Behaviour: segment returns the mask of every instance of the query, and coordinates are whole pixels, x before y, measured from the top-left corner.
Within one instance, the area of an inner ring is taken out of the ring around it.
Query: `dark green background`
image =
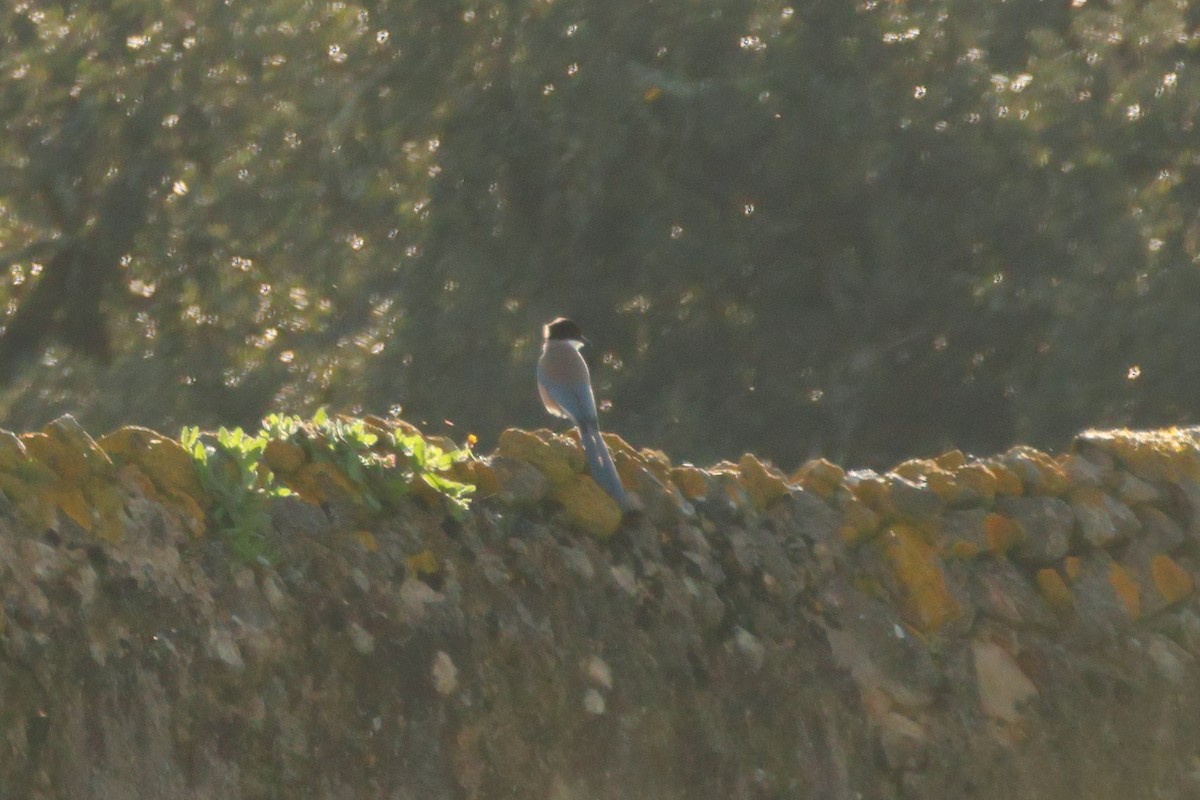
[[[505,3],[121,0],[117,2],[13,4],[0,15],[0,291],[10,310],[0,342],[3,425],[25,429],[69,410],[95,430],[135,421],[175,432],[181,424],[254,424],[268,410],[383,412],[397,403],[432,430],[481,434],[485,446],[502,426],[546,424],[532,385],[540,322],[559,313],[576,317],[588,333],[604,427],[700,463],[753,450],[789,467],[816,454],[855,464],[878,464],[954,445],[987,452],[1019,440],[1054,447],[1083,425],[1184,423],[1196,419],[1200,372],[1194,352],[1200,329],[1200,9],[1174,0],[1135,2],[847,2],[520,0]]]

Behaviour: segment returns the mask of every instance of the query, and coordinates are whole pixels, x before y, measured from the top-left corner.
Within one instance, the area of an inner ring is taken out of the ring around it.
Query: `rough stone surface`
[[[1019,559],[1035,564],[1050,564],[1065,556],[1068,551],[1075,519],[1071,506],[1059,498],[1046,496],[1026,497],[1014,497],[1007,496],[997,498],[996,507],[998,512],[1013,519],[1021,525],[1026,535],[1014,552]]]
[[[273,500],[264,517],[273,558],[241,562],[213,528],[211,506],[176,442],[135,428],[95,439],[64,420],[42,433],[0,438],[0,621],[0,800],[327,798],[677,798],[763,800],[770,798],[1188,798],[1200,796],[1194,744],[1200,737],[1200,565],[1195,557],[1200,471],[1196,430],[1081,434],[1068,460],[1020,447],[986,463],[955,452],[902,464],[892,474],[848,476],[829,462],[812,462],[789,479],[751,457],[712,470],[672,466],[666,456],[611,441],[634,490],[659,497],[661,509],[615,518],[568,436],[508,432],[499,457],[462,471],[496,490],[479,493],[469,514],[454,519],[419,495],[374,516],[293,496]],[[1117,535],[1088,533],[1071,503],[1103,510]],[[274,447],[278,468],[306,468],[296,452]]]

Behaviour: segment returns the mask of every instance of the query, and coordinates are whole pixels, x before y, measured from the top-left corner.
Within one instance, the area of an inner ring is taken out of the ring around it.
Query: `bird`
[[[609,451],[601,435],[598,423],[597,411],[588,368],[579,350],[588,342],[577,323],[565,317],[558,317],[543,326],[543,349],[537,364],[537,380],[540,397],[547,411],[553,415],[570,420],[578,429],[590,473],[595,481],[627,512],[632,508],[621,482]]]

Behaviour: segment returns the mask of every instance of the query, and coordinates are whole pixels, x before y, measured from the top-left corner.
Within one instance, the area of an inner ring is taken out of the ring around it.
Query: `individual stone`
[[[1065,567],[1075,598],[1075,611],[1082,630],[1090,639],[1098,641],[1112,637],[1138,619],[1141,614],[1141,591],[1135,579],[1105,551],[1095,550],[1081,557],[1074,568]]]
[[[1030,582],[1028,575],[1009,560],[1000,558],[988,558],[977,563],[970,586],[970,592],[973,604],[986,616],[1015,627],[1049,629],[1057,626],[1058,620],[1044,598]],[[1042,587],[1040,578],[1036,586]]]
[[[750,632],[739,626],[734,633],[733,642],[735,647],[746,659],[750,667],[750,672],[758,672],[764,665],[766,654],[766,649],[759,639]]]
[[[986,462],[987,468],[995,478],[995,495],[1000,496],[1019,496],[1025,494],[1024,485],[1019,475],[1005,464],[995,460]]]
[[[923,520],[928,519],[940,513],[943,507],[943,501],[928,485],[912,481],[895,474],[890,474],[884,477],[887,488],[887,494],[894,513],[912,520]]]
[[[615,450],[613,457],[621,482],[631,496],[636,498],[649,521],[657,528],[670,528],[681,518],[694,515],[695,509],[672,483],[662,481],[658,475],[666,475],[665,471],[651,470],[642,459],[630,455],[622,450]]]
[[[375,648],[375,640],[373,635],[371,634],[356,621],[351,621],[347,627],[347,631],[352,644],[356,652],[363,656],[367,656],[374,652]]]
[[[902,708],[917,709],[931,704],[943,680],[942,672],[934,662],[929,648],[900,621],[891,605],[857,590],[841,579],[835,578],[822,587],[820,597],[823,610],[822,622],[835,662],[849,673],[861,691],[867,693],[879,691]]]
[[[851,493],[847,491],[841,493],[836,497],[843,516],[843,523],[838,530],[842,538],[848,545],[869,539],[876,535],[880,529],[881,519],[879,515]]]
[[[939,527],[940,539],[947,556],[957,558],[973,558],[988,551],[987,522],[990,512],[981,508],[960,510],[948,510],[942,514]]]
[[[1134,509],[1141,527],[1141,534],[1140,538],[1155,550],[1168,553],[1176,550],[1186,541],[1186,535],[1182,527],[1169,516],[1157,508],[1151,507],[1139,507]]]
[[[1076,444],[1101,450],[1115,459],[1138,478],[1151,483],[1162,481],[1176,483],[1183,479],[1200,477],[1200,449],[1194,436],[1184,429],[1164,429],[1151,431],[1112,430],[1108,431],[1089,430],[1076,436]]]
[[[1108,579],[1114,592],[1131,619],[1135,620],[1141,616],[1142,610],[1142,592],[1130,571],[1118,563],[1114,562],[1109,566]]]
[[[751,500],[748,492],[741,482],[739,472],[731,465],[719,465],[708,473],[710,488],[706,500],[724,512],[737,516],[751,507]]]
[[[1066,555],[1075,521],[1075,516],[1070,505],[1058,498],[1049,496],[1017,497],[997,497],[996,508],[999,513],[1014,520],[1023,529],[1025,536],[1012,551],[1018,559],[1038,565],[1052,564]]]
[[[903,479],[931,492],[944,504],[955,499],[958,489],[952,473],[940,466],[933,459],[911,459],[896,466],[891,472]]]
[[[280,439],[273,439],[265,445],[263,452],[263,459],[272,471],[281,474],[287,474],[297,471],[307,461],[307,455],[303,447],[293,442]]]
[[[1138,540],[1125,549],[1120,558],[1119,563],[1124,573],[1138,586],[1138,606],[1141,616],[1156,614],[1190,597],[1195,589],[1192,575],[1173,558],[1154,549],[1144,540]]]
[[[1125,504],[1132,506],[1152,504],[1161,502],[1163,498],[1162,494],[1156,486],[1125,471],[1117,471],[1111,477],[1118,499]]]
[[[1150,564],[1150,570],[1152,581],[1158,593],[1168,606],[1176,603],[1190,596],[1194,590],[1194,582],[1189,572],[1168,556],[1160,554],[1152,558]]]
[[[784,476],[775,467],[768,467],[750,453],[743,455],[738,464],[742,484],[756,508],[763,510],[773,502],[786,496],[789,490]]]
[[[961,450],[955,449],[946,452],[935,457],[933,460],[936,465],[941,468],[948,471],[954,471],[966,465],[967,461],[965,454]]]
[[[972,645],[972,649],[981,707],[984,713],[993,719],[1012,724],[1019,723],[1024,717],[1027,704],[1039,694],[1036,687],[1023,672],[1009,653],[999,645],[991,641],[976,640]]]
[[[550,481],[544,473],[528,462],[514,458],[496,455],[487,460],[475,464],[475,474],[477,489],[480,497],[496,497],[505,504],[517,507],[534,507],[546,498],[550,490]]]
[[[1055,495],[1062,493],[1067,489],[1068,481],[1061,467],[1050,455],[1028,446],[1016,446],[999,456],[997,460],[1017,475],[1020,479],[1026,494]]]
[[[450,655],[440,649],[435,655],[431,670],[431,676],[433,685],[438,694],[444,697],[452,695],[457,689],[459,685],[458,676],[458,670]]]
[[[1084,541],[1093,547],[1104,548],[1126,540],[1140,530],[1140,524],[1136,516],[1129,507],[1098,489],[1084,487],[1072,491],[1069,497],[1072,509],[1078,524],[1078,529]]]
[[[920,769],[926,762],[929,740],[925,727],[919,723],[895,711],[890,711],[883,716],[879,723],[880,744],[888,767],[894,771],[908,771]]]
[[[576,475],[573,480],[554,486],[551,497],[562,505],[573,523],[592,535],[602,539],[609,537],[620,527],[623,515],[620,506],[593,480],[589,476]]]
[[[912,527],[904,524],[896,524],[889,527],[878,540],[884,556],[891,569],[891,583],[905,614],[916,627],[925,632],[934,631],[962,614],[962,609],[949,590],[942,564],[933,547]]]
[[[64,481],[79,481],[90,473],[111,475],[113,464],[109,457],[71,415],[66,414],[50,422],[43,430],[49,441],[55,445],[39,455]],[[46,440],[37,439],[38,444],[44,444]]]
[[[834,495],[844,484],[846,473],[843,468],[825,459],[817,459],[805,463],[792,474],[790,481],[810,491],[819,496],[828,498]]]
[[[613,686],[613,677],[611,668],[603,659],[596,655],[591,655],[584,663],[582,671],[585,679],[592,685],[609,692]]]
[[[594,688],[589,688],[584,691],[582,702],[585,710],[590,714],[598,716],[604,714],[606,710],[606,701],[602,694]]]
[[[946,501],[952,505],[977,505],[990,506],[993,502],[997,492],[998,481],[995,473],[982,463],[968,463],[954,469],[952,473],[955,485],[955,494]]]
[[[239,648],[231,632],[224,628],[212,627],[209,631],[206,647],[207,654],[212,658],[222,663],[227,667],[235,671],[241,671],[246,667]]]
[[[891,471],[896,474],[908,480],[920,483],[927,479],[928,475],[934,472],[946,472],[931,459],[909,459],[895,466]]]
[[[538,469],[555,485],[566,484],[585,469],[585,458],[581,447],[571,440],[544,430],[541,435],[510,427],[500,434],[496,451],[497,455],[526,461]]]
[[[696,467],[686,466],[676,467],[670,470],[671,481],[687,500],[702,500],[708,495],[708,481],[704,472]]]
[[[1070,453],[1059,459],[1059,464],[1071,487],[1085,487],[1100,488],[1105,484],[1107,476],[1112,472],[1111,462],[1107,469],[1093,461],[1077,453]]]
[[[1054,568],[1045,568],[1038,570],[1036,576],[1036,582],[1042,598],[1050,608],[1060,615],[1065,615],[1074,611],[1075,605],[1074,597],[1061,575]]]
[[[1196,667],[1196,660],[1189,652],[1166,636],[1153,632],[1148,637],[1146,652],[1159,674],[1176,686],[1181,687],[1189,683]]]

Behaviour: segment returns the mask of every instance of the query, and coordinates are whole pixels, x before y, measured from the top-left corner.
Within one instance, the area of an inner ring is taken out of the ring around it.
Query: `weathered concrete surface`
[[[416,502],[367,531],[330,509],[287,497],[271,507],[276,566],[240,564],[186,512],[128,472],[110,477],[120,496],[122,537],[109,542],[59,510],[43,527],[9,508],[0,519],[0,798],[374,798],[428,800],[444,798],[822,798],[1195,798],[1200,794],[1200,616],[1194,596],[1199,492],[1187,460],[1156,459],[1093,435],[1062,460],[1016,451],[995,462],[987,479],[970,464],[904,464],[889,476],[843,475],[820,464],[781,484],[750,460],[705,478],[720,490],[694,486],[678,508],[629,520],[608,540],[585,534],[569,510],[548,499],[481,498],[462,523]],[[698,477],[681,471],[680,490]]]

